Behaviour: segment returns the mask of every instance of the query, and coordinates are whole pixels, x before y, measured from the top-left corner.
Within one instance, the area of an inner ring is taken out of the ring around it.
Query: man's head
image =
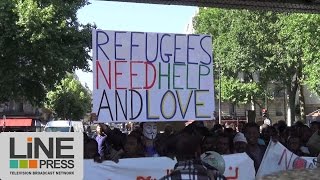
[[[319,130],[320,130],[320,122],[316,121],[314,121],[310,123],[310,126],[312,133],[313,134]]]
[[[259,133],[259,126],[255,123],[247,123],[244,130],[244,134],[248,142],[248,145],[257,145],[258,143],[258,139],[260,134]]]
[[[102,126],[103,125],[99,124],[96,126],[96,130],[97,134],[101,135],[103,132]]]
[[[246,151],[247,145],[247,141],[243,133],[239,132],[240,133],[237,133],[233,140],[234,146],[234,151],[237,153],[244,153]]]
[[[213,151],[217,150],[216,149],[217,139],[215,136],[211,135],[207,136],[206,135],[203,139],[202,144],[202,152]]]
[[[192,135],[188,133],[181,133],[177,135],[176,134],[174,142],[175,146],[174,148],[175,150],[175,154],[178,160],[187,160],[196,159],[200,157],[201,151],[201,139],[200,137],[196,135]]]
[[[107,124],[99,123],[96,128],[96,130],[97,134],[101,135],[105,134],[104,135],[108,133],[110,130],[109,126],[105,125]]]
[[[213,151],[209,151],[204,153],[201,155],[201,160],[203,165],[208,169],[208,173],[217,171],[221,174],[224,174],[225,168],[225,161],[222,156],[218,153]]]
[[[216,149],[219,154],[229,154],[230,152],[230,139],[228,135],[224,133],[220,133],[217,138],[217,149]]]
[[[298,136],[294,135],[290,136],[289,136],[287,143],[287,146],[290,151],[296,151],[300,149],[301,143],[300,138]]]
[[[143,133],[143,134],[146,138],[150,140],[154,140],[156,138],[157,132],[157,127],[156,123],[152,122],[145,122],[147,123],[142,123]]]
[[[173,132],[173,128],[170,124],[166,124],[164,131],[165,134],[168,135],[172,134]]]
[[[135,156],[136,155],[140,153],[141,152],[138,152],[143,150],[142,146],[143,148],[142,142],[139,136],[131,135],[131,134],[127,136],[126,141],[124,146],[124,150],[127,155]]]
[[[246,123],[242,121],[240,123],[239,121],[237,128],[238,132],[242,132],[243,134],[244,127]]]

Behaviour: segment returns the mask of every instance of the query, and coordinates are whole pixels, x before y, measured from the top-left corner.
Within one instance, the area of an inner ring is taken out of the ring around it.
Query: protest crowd
[[[247,123],[243,122],[239,122],[237,126],[233,125],[224,125],[216,124],[210,129],[206,127],[202,121],[195,121],[190,124],[179,131],[175,131],[171,125],[167,124],[163,133],[158,133],[156,123],[141,123],[137,126],[128,134],[122,133],[118,128],[112,129],[104,124],[98,124],[95,135],[91,138],[85,134],[84,143],[84,159],[93,159],[97,163],[109,160],[117,162],[121,159],[128,158],[151,157],[165,157],[176,158],[177,162],[172,173],[161,179],[226,179],[223,175],[223,170],[219,166],[220,162],[210,162],[205,160],[205,154],[216,153],[215,156],[235,154],[236,153],[245,153],[253,160],[256,173],[258,170],[269,142],[279,142],[296,155],[306,157],[317,157],[320,152],[320,123],[316,121],[311,123],[310,127],[298,121],[293,125],[288,127],[284,120],[271,125],[264,124],[260,126],[253,122]]]

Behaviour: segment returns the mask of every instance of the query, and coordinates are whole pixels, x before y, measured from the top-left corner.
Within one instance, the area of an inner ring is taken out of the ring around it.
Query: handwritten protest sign
[[[84,180],[98,179],[111,180],[156,180],[170,173],[173,169],[176,161],[165,157],[156,157],[154,158],[142,158],[122,159],[117,163],[110,161],[106,161],[102,163],[94,163],[93,160],[85,160],[84,165]],[[255,177],[255,172],[253,162],[244,152],[240,154],[224,155],[223,157],[226,163],[226,169],[224,174],[228,180],[253,180]]]
[[[185,121],[190,119],[197,120],[207,120],[212,119],[214,108],[213,64],[212,49],[212,40],[210,36],[204,35],[167,34],[163,33],[132,32],[93,30],[92,34],[93,42],[93,113],[97,114],[98,121],[108,122],[145,121]]]
[[[254,163],[252,159],[245,153],[238,153],[240,154],[223,155],[224,160],[226,165],[224,175],[226,176],[227,180],[254,180],[255,178],[255,174]]]
[[[313,161],[316,157],[300,157],[296,155],[290,151],[280,143],[275,143],[271,141],[270,142],[264,156],[258,171],[257,173],[257,177],[262,177],[276,172],[293,169],[299,169],[314,168],[316,167]]]

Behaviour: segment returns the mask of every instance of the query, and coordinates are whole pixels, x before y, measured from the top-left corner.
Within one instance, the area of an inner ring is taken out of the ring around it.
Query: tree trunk
[[[298,62],[299,64],[299,68],[297,68],[298,72],[297,73],[297,82],[299,90],[299,98],[300,114],[300,119],[302,122],[306,122],[305,107],[305,103],[304,92],[302,84],[302,82],[304,78],[303,74],[302,73],[303,64],[301,59],[300,58]]]
[[[302,122],[306,123],[306,119],[305,108],[305,103],[304,92],[303,87],[299,82],[299,98],[300,114],[301,118],[300,118]]]
[[[251,110],[255,111],[255,108],[256,104],[254,99],[255,99],[252,95],[251,100]]]
[[[287,125],[290,126],[294,123],[295,119],[295,105],[296,93],[291,91],[292,90],[288,90],[287,93]]]
[[[291,126],[295,121],[295,107],[296,95],[298,87],[298,79],[297,75],[294,75],[290,84],[287,85],[287,105],[288,109],[287,118],[287,122],[288,126]]]

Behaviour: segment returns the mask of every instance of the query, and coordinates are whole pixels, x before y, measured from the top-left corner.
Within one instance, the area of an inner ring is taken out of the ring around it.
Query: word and
[[[194,117],[199,118],[210,118],[210,114],[200,114],[198,109],[203,108],[204,104],[200,99],[200,95],[205,96],[209,95],[209,90],[189,90],[188,96],[185,100],[181,98],[181,92],[178,90],[172,91],[168,90],[163,94],[157,93],[157,96],[161,98],[160,104],[155,103],[152,98],[148,90],[141,92],[134,90],[128,90],[122,91],[114,90],[113,96],[108,95],[104,89],[99,106],[98,113],[98,117],[102,110],[106,110],[109,114],[112,121],[117,121],[122,118],[130,120],[134,120],[138,118],[141,114],[144,108],[146,114],[145,116],[147,120],[168,119],[172,118],[178,114],[184,119],[189,111],[189,113],[194,113]],[[151,109],[157,109],[158,106],[159,108],[157,112],[152,112]],[[188,111],[190,104],[192,104],[193,109]],[[168,111],[167,107],[171,107]],[[111,102],[114,103],[112,107]]]

